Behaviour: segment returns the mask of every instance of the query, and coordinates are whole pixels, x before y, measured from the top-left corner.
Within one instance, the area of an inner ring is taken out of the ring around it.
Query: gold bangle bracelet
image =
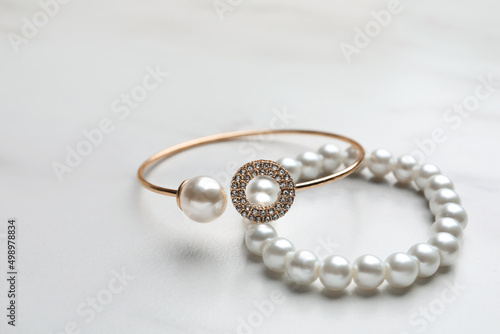
[[[295,184],[288,170],[276,162],[268,160],[258,160],[246,164],[237,171],[231,183],[231,196],[233,204],[241,215],[257,222],[267,222],[275,220],[284,215],[293,202],[295,191],[307,189],[329,183],[349,175],[361,166],[364,160],[365,153],[363,147],[357,142],[345,136],[321,131],[289,129],[271,130],[265,129],[263,130],[255,130],[237,131],[209,136],[189,141],[170,147],[155,154],[145,161],[138,170],[138,179],[145,188],[154,192],[168,196],[176,197],[178,206],[192,219],[199,222],[208,222],[220,216],[225,211],[227,197],[219,182],[206,176],[197,177],[183,181],[177,189],[162,187],[151,183],[145,179],[145,174],[151,166],[174,155],[193,148],[208,144],[234,140],[240,138],[261,135],[296,134],[321,136],[349,143],[357,155],[353,162],[344,169],[322,177]],[[252,203],[248,198],[246,192],[248,183],[259,176],[265,187],[270,186],[271,181],[277,182],[279,191],[274,186],[275,201],[266,205],[262,202]],[[250,214],[257,211],[255,215]]]

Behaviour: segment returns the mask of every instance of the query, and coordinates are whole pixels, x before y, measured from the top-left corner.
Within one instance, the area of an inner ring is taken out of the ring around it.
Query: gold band
[[[189,141],[170,147],[155,154],[145,161],[140,167],[138,171],[138,179],[145,188],[154,192],[168,196],[176,197],[178,193],[178,189],[167,188],[152,184],[145,179],[144,175],[147,169],[152,165],[174,155],[192,148],[208,144],[233,140],[238,138],[259,135],[282,134],[297,134],[322,136],[346,142],[352,145],[359,153],[358,158],[350,165],[338,172],[316,179],[296,184],[296,189],[300,190],[312,188],[317,186],[335,181],[351,174],[362,164],[365,154],[363,147],[357,142],[341,135],[326,132],[310,130],[284,129],[282,130],[250,130],[238,131],[208,136]]]

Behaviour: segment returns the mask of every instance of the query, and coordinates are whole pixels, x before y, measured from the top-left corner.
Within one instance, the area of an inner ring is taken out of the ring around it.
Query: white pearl
[[[294,245],[287,239],[283,238],[275,238],[273,239],[268,239],[264,244],[262,249],[262,253],[263,261],[266,267],[271,270],[277,272],[285,272],[285,262],[287,254],[294,251],[295,249]]]
[[[221,216],[224,211],[225,211],[227,202],[227,196],[220,182],[211,177],[205,176],[198,176],[186,181],[181,187],[179,197],[179,202],[181,210],[191,219],[197,222],[209,222]]]
[[[414,256],[418,263],[419,269],[418,277],[427,277],[431,276],[438,270],[440,263],[440,256],[438,250],[433,246],[427,243],[419,243],[414,245],[408,250],[408,254]]]
[[[347,167],[353,164],[356,160],[359,157],[360,153],[358,149],[352,146],[350,146],[350,147],[346,149],[344,156],[344,166]],[[366,166],[368,158],[367,160],[366,156],[363,162],[359,168],[357,169],[355,173],[361,173]]]
[[[431,228],[432,232],[436,233],[443,232],[449,233],[451,234],[460,241],[463,237],[463,229],[461,224],[456,220],[452,218],[448,217],[444,217],[437,220],[432,224]]]
[[[286,169],[289,173],[293,180],[297,181],[300,179],[302,171],[302,162],[299,161],[293,158],[286,157],[278,160],[277,163],[279,164]]]
[[[437,190],[434,195],[430,201],[429,202],[429,207],[431,212],[435,215],[438,211],[439,207],[447,203],[454,203],[459,204],[461,203],[460,199],[458,195],[454,190],[446,188],[445,188]]]
[[[279,196],[280,190],[279,184],[272,178],[268,176],[260,175],[251,180],[248,184],[246,190],[246,194],[249,201],[250,202],[255,205],[264,207],[269,206],[276,202]]]
[[[335,172],[342,162],[343,158],[341,149],[337,145],[333,144],[325,144],[319,148],[318,153],[323,156],[323,172],[330,174]]]
[[[311,180],[316,178],[320,176],[322,171],[323,162],[323,158],[320,154],[313,152],[307,152],[300,154],[296,159],[301,162],[303,166],[302,167],[302,172],[301,179],[306,180]]]
[[[298,284],[310,284],[314,282],[318,277],[318,271],[320,264],[318,257],[313,253],[307,250],[300,250],[293,253],[288,253],[285,266],[288,277],[294,282]]]
[[[353,263],[353,279],[357,285],[361,288],[366,289],[374,289],[381,285],[384,280],[385,276],[385,268],[384,264],[378,257],[371,255],[364,255],[357,258]]]
[[[413,180],[414,172],[415,167],[418,165],[417,160],[413,156],[409,155],[404,155],[399,157],[395,163],[393,172],[395,177],[400,183],[407,184]]]
[[[276,237],[277,233],[274,228],[270,225],[266,224],[251,224],[248,229],[245,236],[245,243],[250,252],[256,255],[262,255],[262,249],[265,241]]]
[[[458,258],[460,251],[460,245],[458,240],[452,235],[444,232],[440,232],[435,235],[429,239],[428,243],[434,246],[438,249],[440,256],[440,266],[448,266],[454,264]]]
[[[430,178],[431,177],[435,175],[440,174],[440,170],[439,169],[436,165],[427,163],[420,166],[415,167],[415,177],[414,175],[415,182],[418,188],[418,189],[423,190],[425,187],[427,183]]]
[[[373,174],[377,178],[381,178],[388,174],[388,173],[392,171],[393,167],[393,156],[388,150],[384,149],[377,149],[371,153],[368,159],[368,168]]]
[[[418,264],[414,257],[406,253],[399,252],[391,255],[385,260],[386,272],[386,279],[391,286],[400,288],[407,287],[414,283],[417,277],[418,273]]]
[[[460,205],[455,203],[448,203],[439,207],[436,214],[436,220],[444,217],[448,217],[452,218],[456,220],[461,224],[463,229],[465,229],[468,223],[468,217],[467,213],[464,208]]]
[[[351,283],[352,279],[352,267],[348,260],[342,256],[336,255],[330,255],[321,262],[319,272],[319,276],[320,280],[326,288],[337,291],[345,288]]]
[[[424,194],[427,199],[427,200],[431,200],[434,194],[440,189],[446,188],[450,189],[454,189],[454,186],[451,180],[447,177],[441,174],[437,174],[437,175],[432,176],[428,181],[424,190]]]

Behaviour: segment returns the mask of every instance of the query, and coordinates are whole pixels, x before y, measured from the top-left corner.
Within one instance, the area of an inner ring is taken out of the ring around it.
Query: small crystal
[[[238,212],[242,210],[243,209],[241,205],[237,205],[239,206],[236,206],[236,209]]]

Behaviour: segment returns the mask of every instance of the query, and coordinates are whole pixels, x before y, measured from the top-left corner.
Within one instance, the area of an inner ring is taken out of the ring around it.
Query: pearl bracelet
[[[360,144],[349,138],[336,134],[321,131],[303,130],[287,130],[253,130],[233,132],[205,137],[179,144],[166,149],[152,156],[141,165],[138,171],[138,178],[142,185],[147,189],[160,194],[176,197],[178,207],[192,220],[203,223],[211,221],[222,215],[226,208],[227,198],[225,191],[219,181],[209,176],[199,176],[183,181],[177,189],[165,188],[148,182],[145,178],[146,170],[161,161],[186,150],[203,145],[233,140],[245,137],[285,134],[321,136],[342,141],[352,146],[352,157],[343,170],[335,171],[340,164],[341,160],[340,150],[334,145],[335,150],[317,153],[309,152],[300,156],[299,160],[285,159],[280,163],[268,160],[260,160],[249,162],[237,170],[231,182],[230,191],[232,204],[240,215],[258,223],[274,221],[285,215],[293,204],[296,191],[307,189],[335,181],[351,174],[362,165],[364,158],[364,150]],[[294,180],[300,181],[299,175],[308,180],[296,184]]]
[[[414,244],[407,252],[396,252],[383,261],[374,255],[362,255],[351,263],[341,255],[331,255],[320,261],[317,255],[308,250],[296,250],[293,244],[287,239],[278,237],[275,229],[269,224],[250,224],[245,235],[245,243],[250,252],[263,258],[264,265],[272,271],[283,273],[293,282],[299,284],[311,284],[318,278],[327,289],[336,291],[345,289],[353,280],[361,289],[376,289],[386,280],[391,287],[402,288],[412,285],[418,277],[429,277],[436,273],[440,266],[449,266],[455,263],[458,258],[463,231],[468,221],[467,215],[450,179],[442,174],[437,166],[430,164],[419,165],[414,157],[405,155],[395,160],[390,152],[384,149],[376,149],[357,171],[361,171],[366,166],[375,178],[383,178],[392,172],[399,183],[413,185],[422,192],[429,203],[429,208],[436,218],[431,228],[433,236],[425,243]],[[323,167],[328,168],[330,153],[340,151],[335,145],[327,144],[318,151],[320,155],[324,154]],[[344,153],[344,164],[349,165],[356,156],[356,148],[351,147]],[[280,160],[283,166],[290,170],[299,164],[296,159],[286,158]],[[306,178],[313,175],[303,169]],[[310,151],[299,156],[312,155]],[[293,177],[302,177],[296,173]]]

